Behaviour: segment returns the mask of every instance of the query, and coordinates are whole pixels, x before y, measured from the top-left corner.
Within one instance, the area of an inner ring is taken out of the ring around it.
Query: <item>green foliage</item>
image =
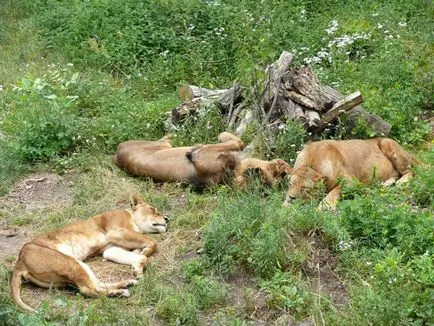
[[[14,88],[14,108],[9,108],[10,113],[3,125],[6,132],[12,135],[12,139],[16,141],[17,150],[24,159],[29,161],[46,160],[55,156],[64,154],[72,150],[75,144],[75,140],[78,136],[80,125],[80,121],[75,118],[71,111],[74,99],[73,97],[57,95],[51,85],[39,78],[35,78],[34,80],[24,79]],[[62,80],[61,86],[65,88],[72,84],[77,82],[78,74],[73,74],[70,80]]]
[[[287,250],[289,244],[292,240],[292,231],[296,230],[300,232],[313,229],[324,229],[328,236],[334,238],[343,237],[329,214],[320,214],[311,204],[306,207],[294,205],[287,208],[283,207],[281,195],[270,194],[266,199],[258,197],[257,193],[239,194],[221,200],[207,227],[204,247],[210,261],[216,266],[219,271],[225,274],[231,274],[234,270],[235,266],[239,264],[243,265],[254,272],[257,276],[269,277],[275,274],[278,270],[288,270],[293,267],[293,263],[298,260],[295,254],[291,255]]]
[[[268,304],[274,308],[284,309],[293,313],[299,316],[306,313],[312,300],[310,293],[308,291],[308,287],[297,277],[290,273],[277,272],[269,281],[261,281],[260,284],[261,288],[267,293],[266,299]]]
[[[190,146],[193,144],[198,144],[215,143],[217,138],[218,134],[224,131],[226,126],[226,122],[224,117],[215,105],[202,105],[196,112],[187,116],[181,124],[175,124],[172,129],[173,138],[172,139],[173,145],[178,146]]]
[[[208,276],[209,277],[201,276],[193,276],[190,281],[189,286],[189,292],[195,296],[197,302],[200,309],[206,309],[216,305],[224,303],[228,293],[228,287],[224,284],[219,282],[216,278]]]
[[[411,181],[409,185],[409,189],[411,189],[411,196],[416,204],[419,206],[428,208],[433,207],[434,203],[434,176],[431,168],[416,167],[415,172],[416,178]],[[434,158],[434,153],[430,153],[430,155],[428,155],[428,159]]]
[[[432,63],[429,59],[432,48],[429,44],[430,16],[423,2],[400,5],[394,2],[365,1],[362,8],[357,1],[350,1],[343,5],[334,1],[316,2],[271,0],[259,3],[252,1],[231,1],[219,2],[191,0],[175,1],[148,1],[139,4],[135,1],[63,2],[50,0],[37,2],[19,1],[17,8],[28,9],[29,5],[38,9],[36,19],[39,23],[48,46],[55,48],[71,60],[84,66],[96,66],[116,72],[118,76],[133,78],[150,95],[169,90],[177,83],[184,81],[211,87],[227,85],[238,79],[249,85],[265,65],[275,59],[282,50],[290,50],[297,54],[296,60],[301,63],[311,63],[322,78],[345,93],[358,88],[363,92],[367,110],[379,114],[392,123],[392,135],[406,144],[418,142],[428,133],[427,124],[419,119],[422,107],[431,107]],[[372,131],[359,129],[355,134],[367,137]]]
[[[283,128],[276,138],[275,145],[276,147],[275,152],[275,156],[279,158],[283,159],[288,162],[293,162],[297,156],[297,152],[301,150],[303,144],[307,136],[305,129],[298,123],[293,121],[288,121]]]
[[[63,156],[85,151],[94,148],[113,151],[117,144],[124,140],[141,138],[148,139],[158,139],[164,135],[164,112],[176,102],[171,97],[158,101],[145,103],[140,98],[133,102],[127,93],[127,89],[123,87],[113,87],[108,80],[98,81],[88,75],[81,75],[73,69],[71,64],[59,68],[53,64],[48,66],[45,74],[40,77],[29,76],[23,79],[12,88],[7,89],[6,111],[0,113],[4,118],[2,126],[8,141],[20,156],[27,161],[42,161],[53,160],[58,162],[60,166],[65,164]]]
[[[156,307],[156,314],[161,318],[167,321],[171,325],[197,325],[198,319],[198,312],[197,303],[194,297],[190,294],[184,292],[180,292],[167,295],[163,299]]]
[[[207,270],[209,269],[210,265],[208,260],[204,258],[200,259],[191,260],[186,262],[182,265],[183,269],[183,273],[185,278],[190,281],[194,278],[192,277],[200,276],[204,276]]]
[[[434,227],[434,221],[431,212],[417,210],[410,204],[403,201],[401,193],[391,193],[388,189],[380,187],[359,188],[358,194],[354,187],[350,188],[350,192],[354,198],[340,203],[342,225],[348,230],[351,237],[357,240],[363,247],[384,249],[397,247],[404,252],[406,259],[418,255],[422,254],[427,250],[434,250],[434,234],[431,232]]]

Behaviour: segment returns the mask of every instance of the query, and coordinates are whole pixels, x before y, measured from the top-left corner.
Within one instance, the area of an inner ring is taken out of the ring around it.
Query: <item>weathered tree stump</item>
[[[307,131],[317,134],[321,132],[330,124],[336,124],[341,115],[346,114],[351,120],[360,119],[364,120],[371,129],[375,131],[378,135],[385,136],[389,134],[391,126],[377,115],[365,111],[359,106],[363,101],[362,94],[358,91],[346,97],[327,85],[322,85],[310,67],[296,67],[292,65],[294,57],[291,53],[284,51],[276,61],[265,69],[266,77],[262,86],[258,88],[263,90],[258,101],[243,102],[242,88],[238,83],[234,83],[233,87],[226,89],[211,90],[192,85],[182,85],[179,90],[179,98],[185,102],[172,110],[172,121],[182,121],[185,116],[195,111],[201,103],[210,101],[218,107],[221,113],[225,114],[229,128],[236,128],[238,136],[242,134],[254,118],[260,119],[261,129],[265,130],[268,126],[275,125],[277,121],[294,120],[302,124]]]

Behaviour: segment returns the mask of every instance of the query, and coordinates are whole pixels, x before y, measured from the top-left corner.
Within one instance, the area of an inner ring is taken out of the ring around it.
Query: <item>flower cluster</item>
[[[334,21],[331,21],[331,23],[330,27],[329,27],[325,30],[327,34],[334,34],[338,29],[338,22],[336,20],[332,20]]]

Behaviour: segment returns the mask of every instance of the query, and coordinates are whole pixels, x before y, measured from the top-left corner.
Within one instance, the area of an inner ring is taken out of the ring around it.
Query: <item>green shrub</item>
[[[258,193],[237,193],[230,198],[225,198],[220,201],[208,224],[205,234],[205,251],[209,260],[220,272],[231,274],[236,265],[242,265],[256,274],[265,278],[275,275],[276,271],[300,268],[303,258],[296,256],[300,253],[290,253],[289,244],[297,234],[303,234],[313,229],[323,230],[326,238],[335,239],[346,238],[345,231],[341,230],[332,215],[326,212],[320,212],[315,208],[316,202],[311,205],[303,206],[295,204],[287,208],[282,205],[283,197],[270,192],[266,198],[261,198]]]
[[[361,193],[354,192],[354,186],[351,191],[354,198],[351,200],[345,200],[341,202],[339,206],[341,211],[341,223],[348,231],[351,237],[357,240],[360,245],[370,248],[377,248],[384,249],[396,247],[405,253],[406,260],[415,255],[423,254],[426,250],[430,250],[434,249],[434,234],[431,232],[434,227],[434,219],[429,211],[422,211],[403,201],[401,193],[393,193],[388,189],[381,187],[360,188]]]
[[[16,101],[14,106],[3,125],[11,140],[16,142],[17,150],[24,159],[30,161],[47,160],[57,155],[62,155],[72,151],[79,141],[79,129],[81,126],[81,121],[74,116],[73,111],[74,103],[74,98],[63,94],[56,94],[56,89],[50,84],[39,78],[32,79],[23,79],[15,88],[15,93],[13,97]],[[71,79],[63,83],[66,88],[68,84],[77,82],[78,74],[74,74]]]
[[[172,96],[149,102],[145,102],[139,97],[129,92],[129,88],[111,85],[109,80],[100,78],[108,78],[104,74],[96,78],[90,75],[76,73],[71,65],[59,66],[52,64],[47,66],[46,73],[40,77],[29,76],[20,81],[12,88],[7,89],[4,100],[6,110],[0,113],[4,118],[2,125],[6,139],[10,142],[10,146],[25,160],[30,162],[39,161],[58,160],[62,161],[62,157],[92,148],[112,152],[120,142],[130,139],[160,139],[165,133],[164,128],[165,112],[177,102]]]
[[[198,275],[192,277],[189,283],[189,292],[195,296],[197,302],[200,309],[205,309],[209,308],[218,304],[222,304],[226,299],[228,292],[228,286],[218,281],[216,278],[208,276],[196,276]]]
[[[273,308],[283,309],[293,313],[297,316],[305,315],[308,310],[308,308],[312,303],[312,299],[310,294],[306,285],[302,283],[300,279],[289,273],[277,272],[272,278],[267,281],[259,281],[261,287],[267,294],[266,299],[268,304]]]
[[[432,281],[432,255],[426,254],[416,257],[409,263],[404,263],[404,253],[395,248],[381,252],[375,254],[377,262],[370,264],[371,269],[366,276],[367,281],[355,282],[351,292],[351,320],[346,320],[346,324],[358,324],[367,322],[373,324],[406,324],[423,325],[433,323],[434,299],[434,291],[430,285]],[[373,258],[373,254],[367,254]]]
[[[278,135],[276,139],[275,145],[276,147],[275,152],[275,156],[279,158],[283,159],[288,162],[293,162],[296,158],[299,151],[301,150],[307,136],[305,129],[298,123],[293,121],[288,121],[284,127]]]
[[[181,124],[176,124],[172,127],[173,143],[176,146],[189,146],[196,144],[216,143],[218,134],[224,131],[226,126],[226,120],[216,106],[212,105],[202,106],[196,112],[187,116]]]

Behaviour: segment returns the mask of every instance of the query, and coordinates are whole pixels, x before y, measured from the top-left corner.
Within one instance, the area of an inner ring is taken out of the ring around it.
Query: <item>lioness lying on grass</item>
[[[158,182],[173,181],[178,181],[196,184],[210,184],[223,182],[231,176],[235,170],[238,161],[237,152],[242,150],[244,146],[243,142],[236,136],[227,132],[223,132],[218,137],[219,144],[200,145],[195,147],[172,147],[170,137],[165,137],[157,141],[149,141],[133,140],[124,142],[118,145],[114,158],[114,163],[120,168],[124,169],[130,174],[134,176],[149,177]],[[201,169],[197,170],[191,161],[197,162]],[[200,151],[200,155],[196,155]]]
[[[337,182],[339,178],[350,179],[354,178],[363,183],[369,183],[376,177],[387,185],[406,182],[412,177],[411,166],[415,163],[415,159],[398,144],[394,140],[386,138],[377,138],[366,140],[326,140],[310,143],[300,152],[296,159],[290,179],[290,184],[285,203],[296,198],[308,198],[320,184],[324,184],[327,194],[323,203],[327,206],[334,208],[340,196],[340,186]]]
[[[125,288],[136,283],[135,278],[114,283],[103,283],[97,278],[88,265],[82,262],[87,258],[101,253],[104,258],[118,263],[132,265],[136,277],[141,277],[148,258],[156,251],[156,244],[154,240],[141,233],[161,233],[166,231],[168,219],[151,206],[145,203],[141,197],[135,194],[130,197],[131,209],[109,211],[86,220],[74,223],[41,236],[24,245],[20,251],[19,258],[14,268],[10,285],[12,299],[19,307],[31,311],[35,311],[23,302],[20,296],[20,287],[23,279],[45,288],[71,285],[77,287],[82,294],[93,297],[102,296],[129,296],[129,291]],[[140,249],[139,254],[129,250]]]

